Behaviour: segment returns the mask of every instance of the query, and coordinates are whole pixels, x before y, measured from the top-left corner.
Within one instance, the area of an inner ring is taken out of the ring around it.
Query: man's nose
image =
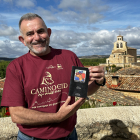
[[[34,34],[34,39],[36,40],[40,40],[40,35],[37,33]]]

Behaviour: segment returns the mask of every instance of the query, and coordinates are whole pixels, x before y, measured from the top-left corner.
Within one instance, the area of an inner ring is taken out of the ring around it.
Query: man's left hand
[[[104,67],[100,66],[91,66],[88,68],[90,73],[89,77],[90,75],[89,81],[92,82],[93,82],[95,79],[98,84],[103,84],[103,83],[105,76]]]

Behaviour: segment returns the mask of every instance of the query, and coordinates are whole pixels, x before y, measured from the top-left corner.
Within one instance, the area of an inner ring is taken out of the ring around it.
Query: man
[[[51,32],[51,28],[47,28],[42,18],[35,14],[29,13],[22,16],[19,22],[19,26],[21,34],[19,37],[19,39],[23,44],[29,48],[29,52],[26,54],[12,61],[7,68],[6,73],[6,78],[1,105],[2,106],[9,106],[9,108],[12,120],[19,127],[18,140],[45,139],[68,140],[77,140],[76,129],[75,131],[76,117],[76,112],[83,103],[84,103],[85,99],[81,98],[75,102],[75,98],[68,96],[70,80],[71,73],[71,69],[73,65],[83,67],[80,61],[77,57],[73,52],[67,50],[55,49],[49,46]],[[104,80],[104,71],[102,67],[97,66],[95,67],[90,67],[90,77],[88,91],[88,95],[93,94],[100,86],[96,84],[102,84]]]

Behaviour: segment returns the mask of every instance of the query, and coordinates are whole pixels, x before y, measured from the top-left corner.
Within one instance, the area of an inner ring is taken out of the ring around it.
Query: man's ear
[[[17,37],[19,38],[19,42],[20,40],[26,47],[26,44],[23,37],[21,36]]]
[[[50,38],[51,35],[51,29],[49,28],[47,28],[47,31]]]

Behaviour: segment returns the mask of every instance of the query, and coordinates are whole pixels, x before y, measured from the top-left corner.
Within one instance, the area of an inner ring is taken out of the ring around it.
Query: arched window
[[[119,48],[119,44],[117,42],[117,48]]]
[[[123,44],[121,42],[120,47],[123,48]]]

